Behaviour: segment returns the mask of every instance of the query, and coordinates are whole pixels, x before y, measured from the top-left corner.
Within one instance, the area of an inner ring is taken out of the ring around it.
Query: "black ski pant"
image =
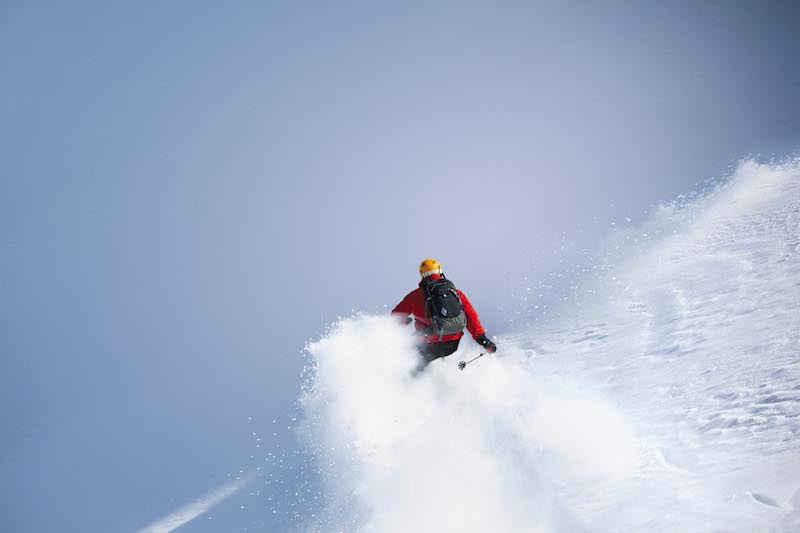
[[[448,356],[455,352],[459,345],[460,339],[456,339],[451,341],[437,342],[431,343],[421,342],[418,347],[420,355],[420,359],[419,363],[412,373],[415,375],[422,371],[426,366],[436,359]]]

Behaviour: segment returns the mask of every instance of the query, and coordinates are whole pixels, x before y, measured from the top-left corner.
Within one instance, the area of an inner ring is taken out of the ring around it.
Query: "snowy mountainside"
[[[615,235],[618,259],[598,277],[582,281],[581,288],[593,296],[561,311],[560,317],[499,339],[500,352],[458,371],[457,361],[478,355],[477,345],[465,341],[455,355],[432,364],[419,379],[408,376],[415,352],[410,332],[384,317],[361,317],[340,321],[325,338],[309,347],[314,366],[302,398],[305,419],[300,429],[322,482],[318,511],[301,526],[305,531],[613,531],[617,532],[800,531],[800,161],[769,165],[745,161],[727,183],[682,205],[664,205],[641,226]]]
[[[641,458],[634,476],[617,490],[599,490],[580,483],[567,484],[576,502],[602,531],[800,531],[800,216],[800,173],[797,162],[773,166],[744,162],[728,184],[681,211],[664,208],[640,233],[660,224],[677,226],[672,234],[619,264],[611,283],[605,285],[605,300],[573,314],[574,320],[515,337],[516,344],[533,356],[530,362],[536,373],[563,373],[583,376],[623,408],[641,440]]]

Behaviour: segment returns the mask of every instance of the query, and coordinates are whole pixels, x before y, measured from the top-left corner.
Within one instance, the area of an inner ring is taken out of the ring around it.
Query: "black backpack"
[[[440,279],[432,281],[424,285],[426,304],[431,320],[431,325],[424,331],[427,336],[443,336],[456,334],[462,331],[466,325],[466,316],[462,303],[454,285],[451,281],[443,277]]]

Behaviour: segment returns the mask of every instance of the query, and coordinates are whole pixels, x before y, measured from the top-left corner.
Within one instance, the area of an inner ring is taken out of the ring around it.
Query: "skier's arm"
[[[479,344],[485,348],[487,352],[492,353],[496,352],[497,347],[493,342],[486,337],[485,331],[479,321],[477,313],[471,303],[465,295],[459,291],[459,292],[466,316],[467,320],[467,329],[472,335],[474,340]]]
[[[391,311],[391,315],[400,319],[406,323],[410,323],[411,319],[409,315],[413,314],[413,307],[411,303],[411,295],[414,293],[410,293]]]
[[[474,340],[486,333],[480,322],[477,313],[468,298],[463,292],[459,291],[459,293],[466,317],[467,321],[467,328]]]

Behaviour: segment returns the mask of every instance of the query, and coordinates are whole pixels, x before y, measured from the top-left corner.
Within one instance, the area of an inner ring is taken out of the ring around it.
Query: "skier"
[[[456,351],[463,333],[464,326],[471,333],[475,341],[491,353],[496,352],[496,345],[487,337],[476,312],[465,294],[456,288],[451,281],[445,278],[440,264],[437,260],[430,258],[421,262],[420,269],[421,281],[418,288],[409,293],[392,311],[392,315],[404,318],[407,324],[411,322],[410,314],[414,318],[416,330],[420,336],[419,349],[421,360],[419,365],[411,374],[417,374],[435,359],[448,356]]]

